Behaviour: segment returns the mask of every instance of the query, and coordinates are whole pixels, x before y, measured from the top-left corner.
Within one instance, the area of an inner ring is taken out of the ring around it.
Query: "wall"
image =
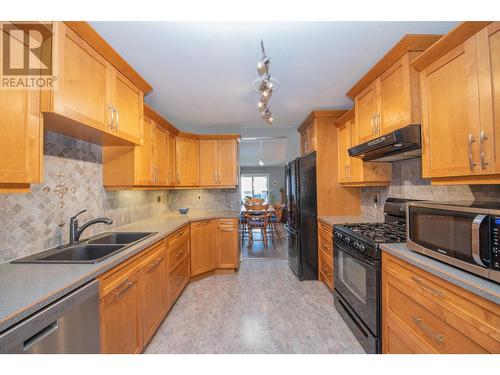
[[[282,188],[285,189],[285,166],[281,167],[241,167],[240,173],[269,173],[270,177],[270,181],[269,182],[270,186],[270,190],[274,197],[275,201],[282,203],[281,200],[281,194],[279,190]],[[279,182],[277,186],[273,186],[273,181]]]
[[[88,228],[83,235],[97,233],[110,228],[160,214],[169,209],[170,199],[170,191],[128,191],[106,192],[102,185],[102,170],[101,147],[96,145],[46,131],[44,145],[44,178],[42,184],[32,185],[31,192],[20,194],[0,194],[0,261],[5,261],[38,252],[44,249],[59,245],[68,241],[68,222],[70,217],[82,209],[89,210],[79,217],[81,224],[92,218],[103,216],[111,218],[114,222],[111,227],[101,224]]]
[[[229,128],[207,129],[194,128],[188,129],[183,128],[183,131],[189,131],[200,134],[240,134],[242,138],[265,137],[287,137],[287,161],[293,160],[300,155],[300,142],[299,135],[296,128],[284,127],[270,127],[268,128]]]
[[[372,187],[362,188],[362,212],[366,215],[383,219],[382,213],[373,206],[373,199],[375,194],[379,194],[379,207],[382,208],[387,197],[440,201],[481,200],[500,200],[500,185],[467,185],[433,186],[430,184],[430,180],[421,178],[422,172],[421,163],[421,159],[417,158],[399,162],[393,163],[392,181],[390,187]]]
[[[190,208],[192,210],[239,210],[240,206],[239,199],[239,188],[233,189],[192,189],[172,190],[170,193],[170,208],[173,210],[184,207]],[[199,194],[201,199],[197,199]]]

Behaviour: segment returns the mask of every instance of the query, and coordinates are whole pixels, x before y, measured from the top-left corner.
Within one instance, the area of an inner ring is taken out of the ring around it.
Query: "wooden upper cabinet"
[[[350,157],[348,153],[348,149],[354,146],[358,143],[358,130],[354,118],[353,109],[339,118],[337,122],[338,132],[338,158],[339,162],[338,175],[338,182],[345,186],[384,186],[390,183],[392,176],[392,165],[389,163],[377,163],[363,162],[360,158],[354,157]]]
[[[200,186],[213,186],[217,185],[218,181],[218,149],[217,140],[200,140]]]
[[[143,146],[135,146],[133,149],[133,158],[135,173],[134,180],[132,185],[154,185],[154,165],[155,167],[154,153],[155,145],[154,147],[156,126],[150,119],[145,119],[143,127]],[[129,168],[131,167],[123,165],[123,168]],[[119,149],[124,147],[116,147]],[[120,173],[120,169],[116,172]],[[105,157],[105,163],[107,161]]]
[[[218,185],[225,186],[234,186],[238,185],[238,175],[239,171],[238,164],[238,145],[236,139],[228,139],[226,140],[218,140],[217,142],[218,162],[217,166],[218,178]]]
[[[0,160],[0,192],[6,192],[29,188],[28,183],[36,183],[41,181],[41,175],[43,147],[43,132],[42,121],[39,109],[40,92],[36,90],[0,90],[0,149],[2,153]]]
[[[477,184],[500,184],[499,144],[500,140],[499,111],[500,37],[500,22],[465,22],[458,26],[430,49],[412,61],[411,65],[420,71],[420,84],[422,103],[423,175],[432,179],[434,184]]]
[[[423,177],[465,176],[478,173],[480,169],[477,164],[479,153],[479,116],[477,82],[477,68],[475,38],[471,38],[430,65],[420,73],[422,96],[422,130],[424,143],[423,158]]]
[[[376,117],[378,113],[378,80],[369,86],[355,98],[356,117],[356,121],[358,128],[358,139],[359,143],[365,142],[375,137],[377,133],[375,127]]]
[[[178,186],[198,186],[200,183],[200,160],[199,156],[200,148],[200,140],[190,136],[181,135],[176,137],[176,182]]]
[[[237,143],[236,139],[200,139],[200,186],[236,186],[238,183],[238,166]]]
[[[406,35],[376,64],[356,84],[346,95],[354,99],[359,143],[363,143],[380,136],[411,124],[420,123],[419,83],[417,71],[410,65],[410,61],[440,38],[440,35]]]
[[[489,173],[500,174],[500,22],[494,22],[476,34],[480,101],[480,117],[481,121],[480,146],[482,137],[482,161],[480,156],[480,166],[485,173]]]
[[[136,144],[142,144],[142,128],[140,125],[143,119],[143,93],[122,74],[115,69],[111,73],[111,80],[112,92],[111,101],[114,112],[114,125],[113,129],[120,138],[126,139]]]
[[[215,269],[217,260],[216,250],[217,244],[216,240],[217,232],[217,220],[205,220],[191,223],[191,276],[195,276]]]
[[[88,141],[105,145],[111,145],[142,144],[143,92],[112,65],[97,48],[104,46],[100,42],[96,48],[89,44],[88,29],[80,35],[63,22],[55,22],[53,40],[57,50],[56,62],[58,79],[56,89],[43,91],[41,109],[46,115],[46,127],[50,130]],[[92,30],[95,34],[94,38],[101,38]]]
[[[301,155],[304,156],[316,150],[316,128],[314,122],[310,122],[307,126],[302,125],[299,129],[301,150]]]
[[[169,185],[171,171],[170,173],[169,169],[171,167],[168,160],[169,156],[169,149],[168,151],[169,143],[169,132],[162,126],[156,123],[154,128],[153,157],[154,164],[153,171],[153,180],[156,185],[165,186]]]

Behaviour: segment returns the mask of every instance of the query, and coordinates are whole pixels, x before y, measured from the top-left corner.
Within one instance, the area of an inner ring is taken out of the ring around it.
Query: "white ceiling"
[[[147,102],[181,129],[189,129],[256,128],[268,126],[260,117],[256,107],[258,95],[251,91],[251,83],[257,76],[256,63],[260,57],[259,39],[264,38],[267,53],[271,58],[271,74],[280,80],[281,88],[271,99],[270,104],[275,120],[273,127],[297,127],[312,109],[351,107],[351,102],[345,96],[345,92],[406,33],[445,33],[454,26],[455,22],[243,22],[236,23],[202,22],[116,22],[90,22],[95,28],[153,87],[155,91],[146,98]]]
[[[242,139],[240,146],[240,167],[254,167],[259,165],[258,163],[261,158],[264,162],[264,167],[274,167],[286,165],[287,159],[287,138],[283,137],[284,138],[246,139]],[[260,150],[260,144],[262,141],[262,154]]]

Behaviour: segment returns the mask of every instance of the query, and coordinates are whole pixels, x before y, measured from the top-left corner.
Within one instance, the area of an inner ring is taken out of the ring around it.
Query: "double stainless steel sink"
[[[155,232],[109,232],[94,236],[74,244],[70,244],[55,248],[33,255],[15,260],[11,263],[97,263],[147,238],[157,233]]]

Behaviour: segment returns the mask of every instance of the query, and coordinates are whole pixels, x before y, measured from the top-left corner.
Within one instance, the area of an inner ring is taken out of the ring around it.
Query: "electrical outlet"
[[[157,202],[160,203],[161,201],[161,196],[157,196]]]
[[[373,203],[376,204],[378,204],[379,200],[379,195],[377,194],[375,194],[373,199]]]
[[[201,200],[201,194],[197,194],[196,198],[198,199],[196,200]]]

